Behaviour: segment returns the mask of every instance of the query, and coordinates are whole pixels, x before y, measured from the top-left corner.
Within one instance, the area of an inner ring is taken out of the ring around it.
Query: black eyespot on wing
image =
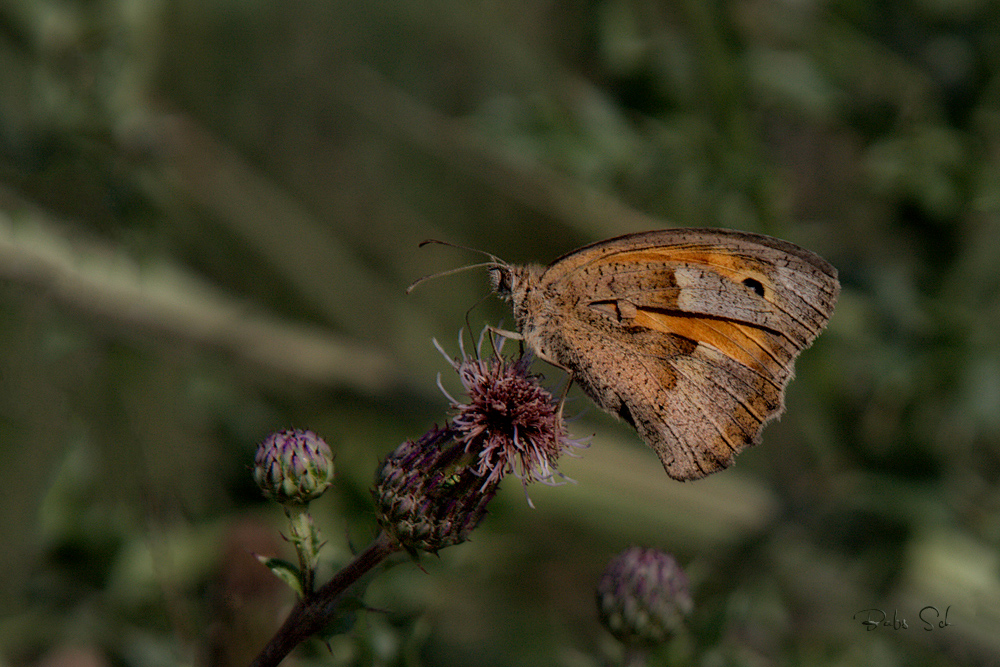
[[[759,281],[753,278],[747,278],[743,279],[742,284],[743,284],[755,292],[759,296],[763,297],[765,293],[763,284]]]

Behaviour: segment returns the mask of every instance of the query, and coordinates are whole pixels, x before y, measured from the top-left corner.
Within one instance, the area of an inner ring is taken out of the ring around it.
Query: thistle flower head
[[[693,604],[686,575],[671,555],[655,549],[632,547],[621,552],[610,561],[597,587],[597,602],[601,621],[614,636],[624,643],[651,644],[663,643],[680,627],[683,617],[691,612]]]
[[[271,434],[259,445],[255,456],[254,479],[265,495],[282,504],[303,505],[323,494],[333,481],[335,472],[332,452],[329,446],[311,430],[281,430]]]
[[[463,348],[461,360],[450,360],[469,396],[462,404],[448,395],[457,414],[441,428],[434,428],[416,442],[406,441],[384,460],[378,472],[373,493],[381,527],[408,551],[422,550],[432,552],[465,541],[483,517],[505,473],[514,472],[525,484],[530,481],[551,481],[558,456],[569,447],[577,444],[568,439],[558,406],[549,392],[539,385],[537,377],[528,374],[529,358],[512,362],[499,354],[502,340],[496,345],[497,353],[490,361],[467,356]]]
[[[532,357],[525,355],[514,362],[501,354],[504,338],[499,336],[492,341],[496,354],[487,360],[481,356],[482,336],[475,357],[466,354],[462,346],[460,360],[448,359],[457,372],[468,397],[464,403],[448,396],[456,413],[453,420],[459,439],[466,443],[466,451],[475,457],[476,473],[489,482],[499,481],[505,474],[512,473],[526,484],[531,481],[552,482],[555,472],[555,464],[561,454],[582,444],[568,438],[560,406],[549,391],[539,383],[539,377],[528,372]]]
[[[486,513],[486,506],[496,493],[499,481],[484,486],[480,477],[470,467],[464,443],[456,439],[458,432],[447,423],[444,428],[434,428],[417,441],[406,441],[385,459],[377,473],[373,493],[380,525],[401,546],[412,553],[419,550],[435,553],[442,548],[464,542]]]

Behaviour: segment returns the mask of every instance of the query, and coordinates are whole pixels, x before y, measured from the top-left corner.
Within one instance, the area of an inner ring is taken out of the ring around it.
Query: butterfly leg
[[[508,339],[513,340],[523,341],[524,339],[523,335],[517,332],[512,331],[498,328],[498,327],[489,326],[488,328],[492,334],[496,334]]]
[[[571,374],[568,374],[566,384],[560,395],[558,405],[559,405],[556,417],[557,419],[557,423],[562,423],[564,418],[563,417],[565,403],[570,388],[573,382],[573,378]]]

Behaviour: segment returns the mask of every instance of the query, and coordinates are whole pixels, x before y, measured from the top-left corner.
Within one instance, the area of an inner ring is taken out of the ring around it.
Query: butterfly
[[[588,245],[560,257],[547,266],[508,264],[497,259],[489,263],[493,291],[512,303],[518,334],[537,357],[565,370],[597,406],[629,423],[658,455],[668,475],[677,480],[694,480],[729,466],[738,452],[759,441],[763,427],[784,410],[784,390],[792,377],[795,358],[822,332],[833,312],[840,291],[837,270],[819,256],[791,243],[767,236],[734,230],[678,228],[630,234]]]

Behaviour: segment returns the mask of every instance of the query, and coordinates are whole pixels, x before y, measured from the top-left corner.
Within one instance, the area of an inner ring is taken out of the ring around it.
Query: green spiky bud
[[[282,430],[268,436],[258,447],[255,458],[254,479],[265,495],[282,504],[303,505],[323,494],[332,483],[335,473],[332,451],[328,445],[311,430]]]

